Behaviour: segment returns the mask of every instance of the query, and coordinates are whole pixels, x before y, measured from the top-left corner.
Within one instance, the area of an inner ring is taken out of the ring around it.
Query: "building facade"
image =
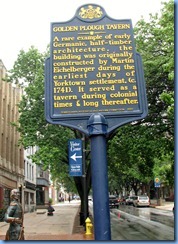
[[[24,211],[27,212],[34,212],[36,208],[36,164],[32,162],[32,161],[29,157],[29,156],[34,154],[35,152],[35,147],[30,147],[24,151],[24,156],[25,174],[25,180],[23,188],[24,194]]]
[[[48,205],[49,199],[49,172],[47,171],[43,171],[42,166],[41,167],[35,164],[29,157],[34,154],[38,149],[39,148],[35,146],[33,147],[29,147],[29,148],[25,150],[24,156],[25,172],[25,179],[23,188],[24,196],[24,211],[27,212],[33,212],[38,208],[44,208]]]
[[[47,205],[48,207],[49,199],[49,171],[43,171],[42,166],[37,166],[36,175],[36,208],[46,208]]]
[[[21,89],[12,85],[11,83],[7,83],[4,79],[6,76],[6,69],[1,59],[0,61],[0,209],[9,204],[10,200],[10,191],[15,188],[19,189],[21,193],[21,197],[22,205],[24,198],[22,188],[23,190],[24,178],[24,149],[18,146],[18,142],[20,137],[19,133],[14,126],[11,125],[12,122],[17,122],[19,117],[18,109],[17,104],[19,103],[22,93]]]
[[[48,205],[49,199],[49,171],[43,171],[41,167],[32,162],[29,156],[34,154],[38,149],[37,147],[30,147],[25,150],[21,147],[18,146],[20,135],[15,126],[12,125],[12,123],[17,123],[19,118],[18,106],[17,105],[20,101],[21,97],[23,93],[22,89],[8,82],[4,81],[7,71],[1,59],[0,62],[0,211],[8,206],[10,202],[10,191],[13,189],[19,189],[20,193],[20,201],[25,212],[31,212],[35,211],[38,206],[45,207]]]

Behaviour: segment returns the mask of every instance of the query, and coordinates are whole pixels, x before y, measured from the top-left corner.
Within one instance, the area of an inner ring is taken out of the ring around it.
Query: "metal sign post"
[[[160,192],[160,188],[161,184],[160,179],[161,178],[155,177],[154,181],[154,185],[157,190],[157,205],[160,206],[161,205]]]
[[[111,240],[110,214],[109,208],[108,187],[108,173],[107,168],[106,145],[107,123],[103,115],[99,114],[96,114],[91,116],[88,122],[88,128],[90,136],[91,142],[91,158],[92,176],[93,198],[93,206],[95,223],[94,224],[95,240]]]

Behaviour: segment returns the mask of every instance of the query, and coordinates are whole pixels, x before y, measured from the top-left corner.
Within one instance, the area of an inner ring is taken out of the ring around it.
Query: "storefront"
[[[24,211],[27,212],[34,212],[36,208],[36,185],[27,181],[25,181],[24,197]]]
[[[49,198],[49,181],[47,179],[43,178],[37,178],[36,195],[36,205],[37,209],[38,207],[42,208],[46,208],[47,204],[48,206]]]

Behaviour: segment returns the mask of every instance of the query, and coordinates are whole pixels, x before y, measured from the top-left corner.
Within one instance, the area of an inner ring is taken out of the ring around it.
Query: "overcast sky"
[[[62,0],[64,1],[56,0],[0,0],[0,7],[1,11],[0,16],[0,57],[8,71],[12,68],[20,50],[23,49],[26,51],[33,45],[43,53],[50,41],[50,22],[64,22],[69,20],[74,16],[77,9],[82,5],[90,3],[94,3],[102,6],[110,17],[116,19],[131,19],[134,26],[137,21],[141,19],[141,15],[145,20],[149,20],[149,13],[155,14],[160,12],[162,0]],[[163,0],[164,2],[169,0]]]

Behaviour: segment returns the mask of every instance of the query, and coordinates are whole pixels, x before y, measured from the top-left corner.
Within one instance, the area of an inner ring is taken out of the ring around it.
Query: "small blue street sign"
[[[155,177],[154,182],[154,186],[156,187],[160,187],[161,183],[159,178],[157,177]]]
[[[73,140],[69,140],[68,145],[69,163],[69,175],[72,176],[82,176],[82,140],[78,139],[71,139]]]

